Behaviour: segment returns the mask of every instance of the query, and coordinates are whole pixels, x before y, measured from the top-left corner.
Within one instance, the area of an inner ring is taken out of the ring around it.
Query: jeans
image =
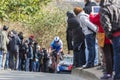
[[[96,50],[95,54],[95,58],[94,65],[98,65],[99,63],[99,57],[98,53],[99,55],[98,50],[98,44],[96,39],[95,46],[95,52]]]
[[[3,70],[5,68],[6,58],[6,54],[8,53],[2,53],[2,57],[3,55],[2,60],[2,64]]]
[[[89,52],[87,48],[86,38],[85,40],[85,48],[86,46],[85,51],[86,61],[86,65],[88,62],[88,58]]]
[[[94,66],[95,54],[96,54],[95,49],[95,35],[93,34],[89,34],[85,36],[87,37],[86,38],[87,48],[89,52],[88,59],[87,67],[88,66]]]
[[[6,57],[6,59],[5,68],[9,68],[9,52],[7,52]]]
[[[40,66],[39,61],[36,61],[36,71],[39,72],[39,68]]]
[[[120,79],[120,36],[118,37],[113,37],[112,41],[113,43],[114,57],[114,65],[115,73],[114,80],[116,80]]]
[[[30,58],[27,58],[25,62],[25,69],[26,71],[30,71],[29,67],[30,65]]]
[[[36,61],[33,61],[32,64],[32,71],[35,72],[36,72]]]
[[[0,51],[0,70],[2,66],[2,51]]]
[[[99,64],[99,60],[98,57],[99,59],[98,47],[97,41],[96,39],[95,48],[96,51],[95,55],[96,53],[95,58],[94,65],[98,65]],[[87,48],[89,48],[87,46],[86,39],[85,42],[85,46],[86,46],[85,50],[86,60],[86,64],[88,64],[88,62],[89,52]]]

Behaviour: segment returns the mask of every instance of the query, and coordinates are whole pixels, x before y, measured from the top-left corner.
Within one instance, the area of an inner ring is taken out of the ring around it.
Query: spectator
[[[120,54],[119,56],[120,52],[120,7],[118,1],[119,0],[101,0],[100,7],[101,5],[100,14],[101,23],[104,29],[106,36],[112,40],[114,53],[114,69],[115,71],[114,80],[120,80],[120,61],[119,63],[120,59]]]
[[[68,31],[67,35],[67,39],[68,37],[67,42],[69,42],[68,45],[68,51],[70,46],[71,48],[72,46],[72,40],[73,40],[73,49],[74,57],[73,66],[76,67],[82,67],[85,63],[85,48],[84,39],[85,37],[82,31],[82,29],[79,23],[79,22],[72,12],[68,11],[67,14],[68,19],[67,22],[68,26],[67,24],[67,33]],[[69,33],[72,33],[72,35],[69,35]],[[68,39],[71,38],[72,38],[72,39]]]
[[[33,47],[32,49],[33,45],[31,41],[28,45],[28,53],[26,55],[26,61],[25,65],[26,67],[26,71],[32,71],[32,66],[33,54]]]
[[[39,72],[40,70],[40,62],[39,61],[41,57],[40,51],[41,47],[38,45],[37,47],[37,51],[35,55],[36,65],[36,71]]]
[[[87,48],[89,52],[88,61],[88,62],[84,68],[89,68],[94,67],[95,53],[96,55],[95,48],[95,38],[97,30],[97,27],[89,21],[89,15],[85,13],[83,9],[80,7],[76,7],[75,9],[74,7],[74,12],[77,16],[79,20],[80,24],[82,28],[82,30],[85,35],[86,42],[87,44]]]
[[[19,62],[20,71],[21,70],[25,70],[25,62],[27,57],[28,51],[29,50],[28,47],[28,40],[25,40],[22,45],[21,48],[21,57],[19,58],[21,58]]]
[[[33,46],[33,66],[32,64],[33,68],[33,71],[36,71],[36,60],[37,50],[38,44],[35,40],[35,42]]]
[[[3,28],[0,32],[0,50],[2,54],[2,62],[0,60],[0,63],[2,63],[2,68],[4,69],[5,67],[6,58],[7,50],[7,46],[9,42],[9,40],[7,36],[7,31],[9,27],[5,26],[3,26]]]
[[[104,65],[106,69],[106,71],[103,77],[100,78],[103,79],[108,79],[112,77],[113,67],[113,52],[112,43],[110,41],[110,39],[106,38],[108,37],[105,37],[103,28],[102,27],[100,21],[100,14],[99,13],[95,16],[92,14],[90,14],[90,18],[91,22],[92,22],[96,25],[98,26],[98,34],[100,34],[104,36],[102,40],[101,36],[98,35],[98,41],[100,37],[100,42],[102,42],[100,45],[100,47],[103,51],[104,58],[103,56],[104,60],[105,58],[105,63],[103,63],[107,65]],[[102,43],[103,45],[104,46],[101,45]]]
[[[22,49],[23,43],[23,38],[24,40],[23,33],[21,32],[19,32],[18,36],[21,42],[20,41],[19,52],[19,70],[23,70],[24,61],[25,59],[24,58],[24,54]]]
[[[14,30],[13,29],[11,35],[12,33],[11,38],[9,45],[10,47],[10,60],[11,64],[10,65],[11,69],[13,69],[18,70],[19,62],[19,47],[21,43],[20,38],[18,36],[16,31]]]

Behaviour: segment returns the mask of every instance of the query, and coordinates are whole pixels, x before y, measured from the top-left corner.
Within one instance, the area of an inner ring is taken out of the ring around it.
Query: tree
[[[0,3],[1,4],[0,7],[0,18],[2,21],[6,20],[10,20],[8,19],[15,21],[28,21],[25,19],[29,19],[29,18],[34,16],[37,12],[41,10],[41,6],[45,5],[52,0],[2,0]]]

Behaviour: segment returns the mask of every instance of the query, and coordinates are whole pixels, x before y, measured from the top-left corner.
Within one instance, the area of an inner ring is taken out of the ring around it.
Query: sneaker
[[[91,66],[87,65],[83,67],[83,69],[92,68],[94,67],[94,65],[92,66],[93,65],[89,65]]]
[[[113,77],[109,74],[106,74],[102,77],[101,78],[102,80],[107,79],[109,79]]]

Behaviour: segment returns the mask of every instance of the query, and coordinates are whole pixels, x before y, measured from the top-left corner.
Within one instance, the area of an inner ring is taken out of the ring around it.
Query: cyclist
[[[50,46],[50,53],[53,53],[51,52],[56,51],[56,54],[54,56],[56,55],[57,60],[56,58],[57,65],[56,63],[56,67],[59,62],[61,56],[61,52],[63,52],[63,43],[59,37],[57,35],[51,43]]]

